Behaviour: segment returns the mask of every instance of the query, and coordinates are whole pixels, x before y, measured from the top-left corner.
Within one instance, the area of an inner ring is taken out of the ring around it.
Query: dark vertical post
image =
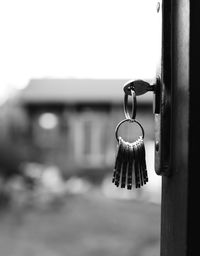
[[[190,94],[189,107],[189,160],[188,165],[189,169],[188,186],[188,255],[197,255],[199,252],[199,236],[196,234],[199,232],[198,228],[199,218],[198,214],[199,196],[199,181],[197,177],[199,171],[200,153],[199,155],[200,149],[200,96],[198,88],[200,85],[200,71],[199,67],[200,55],[200,39],[199,35],[200,15],[200,2],[197,0],[191,0],[190,3],[190,58],[189,63],[190,67],[189,96]]]
[[[170,152],[171,156],[171,176],[162,178],[162,192],[161,223],[161,256],[184,256],[188,255],[188,237],[190,234],[188,233],[189,201],[189,171],[190,133],[191,128],[189,123],[190,115],[189,107],[190,97],[189,93],[190,83],[190,69],[189,65],[190,59],[189,39],[190,35],[190,10],[189,1],[185,0],[177,0],[171,1],[165,0],[163,3],[163,29],[167,31],[164,34],[163,50],[164,56],[169,56],[163,59],[163,75],[167,78],[166,82],[171,84],[172,95],[171,104],[171,148]]]

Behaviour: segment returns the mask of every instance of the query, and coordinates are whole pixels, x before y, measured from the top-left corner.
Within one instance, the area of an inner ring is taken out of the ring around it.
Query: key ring
[[[125,92],[124,97],[124,112],[126,119],[132,119],[134,120],[136,116],[137,101],[136,100],[136,94],[134,90],[130,90],[130,92],[128,93]],[[128,96],[131,95],[132,93],[132,108],[131,117],[128,110]]]
[[[146,166],[145,152],[144,139],[144,131],[143,127],[140,122],[136,120],[136,110],[137,106],[136,95],[140,95],[152,88],[149,88],[150,85],[143,81],[138,80],[128,83],[124,87],[124,109],[125,119],[119,122],[115,130],[115,136],[118,143],[117,148],[118,148],[116,156],[115,165],[113,173],[113,177],[112,182],[118,187],[132,189],[132,185],[135,184],[135,188],[139,188],[145,184],[148,180],[148,176]],[[118,135],[120,126],[126,122],[135,123],[141,128],[142,135],[137,139],[132,142],[125,141],[122,137]],[[129,94],[132,98],[132,110],[130,114],[128,107],[128,98]]]
[[[144,131],[144,130],[142,126],[139,122],[140,121],[138,121],[135,119],[125,118],[127,119],[125,119],[120,122],[119,123],[116,128],[115,131],[115,136],[118,142],[119,142],[119,138],[118,134],[119,128],[122,124],[126,122],[130,122],[138,124],[141,129],[142,133],[142,139],[144,139],[144,134],[145,136]]]

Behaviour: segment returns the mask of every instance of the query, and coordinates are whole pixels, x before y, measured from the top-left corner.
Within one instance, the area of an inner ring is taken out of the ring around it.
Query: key
[[[118,148],[116,156],[115,164],[113,173],[113,177],[112,181],[114,184],[116,175],[117,164],[118,165],[120,160],[120,156],[122,148],[121,149],[122,145],[121,146],[122,142],[122,138],[120,137],[119,137],[119,141]]]
[[[129,151],[128,143],[123,141],[124,154],[123,157],[122,171],[121,184],[121,188],[125,188],[126,186],[126,181],[127,167],[128,163]]]
[[[149,83],[142,80],[137,80],[129,82],[124,85],[124,90],[125,94],[131,95],[131,90],[133,90],[135,92],[136,96],[142,95],[149,91],[155,91],[155,85],[150,85]]]
[[[122,163],[123,165],[124,152],[125,148],[124,150],[124,145],[123,140],[120,145],[121,145],[119,153],[119,157],[116,168],[115,178],[115,182],[114,182],[117,187],[118,187],[120,183],[121,173]]]
[[[143,161],[142,159],[143,165],[144,179],[145,185],[147,181],[148,183],[148,176],[146,164],[146,160],[145,151],[144,142],[142,139],[141,149],[142,147],[142,157]]]
[[[140,180],[139,176],[138,161],[138,151],[137,144],[138,143],[134,142],[134,151],[135,157],[134,162],[135,178],[135,186],[136,188],[140,188]]]
[[[128,143],[129,152],[128,159],[128,164],[127,179],[127,189],[130,190],[132,189],[133,181],[133,168],[134,168],[133,164],[134,156],[134,152],[132,143]]]
[[[145,185],[148,180],[147,177],[146,165],[145,154],[144,142],[142,138],[141,139],[140,147],[141,153],[141,158],[142,170],[143,182]]]
[[[137,140],[138,157],[138,169],[140,184],[140,186],[143,186],[144,184],[143,167],[142,158],[142,153],[141,146],[142,142],[140,138]]]

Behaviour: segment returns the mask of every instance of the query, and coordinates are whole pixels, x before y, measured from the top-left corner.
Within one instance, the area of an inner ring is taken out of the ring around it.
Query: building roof
[[[123,100],[123,85],[130,80],[116,79],[31,79],[27,87],[20,92],[19,98],[22,103],[29,103],[27,104],[36,103],[63,103],[70,104],[80,102],[90,102],[101,103],[106,102],[117,103],[121,103]],[[142,102],[147,103],[152,103],[152,93],[148,93],[139,98]]]

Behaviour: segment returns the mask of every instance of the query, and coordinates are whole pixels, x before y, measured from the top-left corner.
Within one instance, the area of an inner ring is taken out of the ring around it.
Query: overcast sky
[[[157,1],[153,0],[0,0],[0,102],[6,97],[12,88],[22,88],[27,84],[29,79],[42,77],[65,78],[123,78],[127,79],[138,78],[154,78],[160,48],[158,15],[156,11]]]

